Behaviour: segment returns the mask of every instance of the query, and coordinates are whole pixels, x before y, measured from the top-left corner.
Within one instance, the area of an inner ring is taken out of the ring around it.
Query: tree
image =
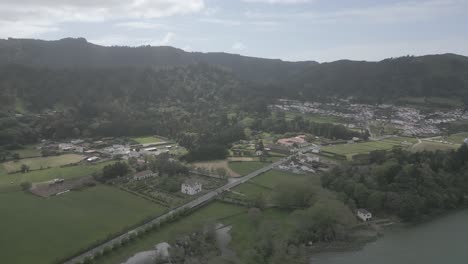
[[[316,189],[309,187],[312,186],[303,182],[288,182],[274,187],[274,192],[273,200],[278,207],[287,208],[303,208],[311,205],[314,201],[316,194]]]
[[[22,173],[26,173],[30,171],[30,167],[28,165],[24,164],[22,164],[20,169]]]

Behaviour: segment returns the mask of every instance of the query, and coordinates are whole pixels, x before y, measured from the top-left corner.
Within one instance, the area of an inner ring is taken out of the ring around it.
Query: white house
[[[183,183],[182,182],[181,188],[181,192],[185,194],[192,195],[194,195],[202,191],[202,185],[200,182],[192,180],[190,180]]]
[[[357,211],[357,215],[362,221],[366,222],[372,219],[372,214],[368,211],[365,209],[358,209]]]
[[[150,170],[147,170],[136,173],[133,177],[133,180],[137,181],[142,180],[153,177],[157,176],[158,174],[153,172]]]
[[[99,158],[100,157],[93,156],[85,159],[89,162],[93,162],[98,160]]]
[[[468,146],[468,138],[465,138],[464,140],[464,144],[467,144]]]

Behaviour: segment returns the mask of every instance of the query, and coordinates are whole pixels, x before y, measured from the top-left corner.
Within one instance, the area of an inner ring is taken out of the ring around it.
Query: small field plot
[[[132,139],[141,144],[147,144],[163,142],[164,141],[160,138],[155,136],[149,136],[145,137],[138,137],[132,138]]]
[[[163,209],[155,204],[112,187],[104,186],[98,186],[77,192],[72,192],[59,196],[47,199],[40,198],[28,193],[20,192],[0,194],[0,204],[2,231],[0,238],[1,256],[2,263],[33,263],[42,264],[53,263],[57,260],[68,256],[94,243],[95,241],[105,239],[108,235],[116,233],[149,217],[163,213]]]
[[[286,182],[299,181],[304,181],[308,178],[313,177],[307,175],[290,173],[276,170],[271,170],[267,172],[252,179],[251,182],[264,186],[268,188],[273,188],[278,185]]]
[[[7,174],[6,172],[2,172],[0,167],[0,192],[10,188],[19,189],[19,184],[23,182],[31,182],[31,183],[48,181],[56,178],[69,179],[91,175],[92,173],[100,171],[103,167],[112,163],[111,162],[98,163],[100,164],[90,165],[86,164],[74,166],[53,168],[42,170],[38,170],[25,173]]]
[[[195,229],[199,228],[206,223],[228,223],[230,218],[247,212],[246,208],[234,205],[218,202],[213,202],[209,204],[189,215],[173,223],[164,226],[159,230],[151,233],[115,251],[103,258],[100,258],[94,263],[99,264],[108,264],[123,263],[130,257],[139,252],[145,251],[153,249],[155,245],[161,242],[173,242],[177,235],[185,234]]]
[[[41,156],[41,151],[36,148],[38,146],[34,145],[28,145],[24,147],[24,148],[16,150],[10,151],[13,153],[17,153],[20,157],[21,158],[26,158],[37,157]]]
[[[328,152],[341,155],[345,155],[349,160],[353,156],[357,154],[363,154],[368,153],[372,151],[379,150],[387,150],[392,149],[394,146],[401,145],[390,142],[380,141],[372,141],[368,142],[353,144],[344,144],[328,146],[322,148],[322,150]]]
[[[384,142],[394,144],[398,144],[403,146],[406,145],[411,145],[416,143],[419,141],[415,138],[409,137],[390,137],[392,138],[387,138],[381,141]]]
[[[236,171],[235,171],[230,167],[230,163],[226,160],[214,160],[212,161],[206,161],[190,163],[195,167],[197,167],[209,170],[214,171],[219,168],[225,169],[229,177],[237,177],[241,175]]]
[[[42,157],[22,159],[18,161],[11,161],[3,163],[4,168],[7,173],[18,171],[20,171],[23,164],[29,166],[30,170],[37,170],[43,168],[51,168],[69,164],[76,163],[84,159],[85,157],[81,155],[73,154],[66,154],[64,155],[56,156]]]
[[[426,141],[421,141],[423,142],[414,145],[411,150],[415,152],[424,151],[433,151],[440,150],[445,151],[457,149],[460,145],[452,144],[448,144],[436,142]]]
[[[447,137],[446,140],[449,142],[456,144],[462,144],[467,137],[468,139],[468,132],[463,132],[461,133],[453,134]]]
[[[235,162],[229,162],[229,167],[235,172],[239,175],[246,175],[250,173],[268,165],[270,163],[265,162],[255,161],[237,161]]]

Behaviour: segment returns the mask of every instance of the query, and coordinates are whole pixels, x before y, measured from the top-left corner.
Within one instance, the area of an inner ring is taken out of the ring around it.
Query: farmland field
[[[457,144],[462,144],[467,137],[468,139],[468,132],[463,132],[461,133],[453,134],[447,137],[446,140],[449,142]]]
[[[184,234],[199,227],[201,225],[205,223],[225,223],[232,216],[244,213],[248,210],[243,207],[217,202],[213,202],[208,205],[177,221],[164,226],[159,230],[151,233],[108,255],[104,258],[101,258],[96,261],[96,264],[110,264],[121,263],[133,255],[139,252],[153,249],[156,244],[162,242],[172,242],[178,234]]]
[[[412,151],[418,152],[419,151],[431,151],[440,150],[444,151],[447,150],[451,150],[455,149],[459,147],[459,145],[447,144],[443,143],[426,141],[421,141],[423,142],[414,145],[412,149]]]
[[[153,136],[150,136],[146,137],[141,137],[131,138],[141,144],[147,144],[154,143],[158,143],[164,141],[161,138]]]
[[[19,154],[20,158],[25,158],[36,157],[41,156],[41,151],[37,149],[35,145],[28,145],[21,149],[11,151],[12,153],[16,153]]]
[[[104,239],[109,235],[120,231],[126,227],[137,223],[150,216],[161,214],[165,210],[155,204],[112,187],[104,186],[98,186],[77,192],[71,192],[60,196],[47,199],[39,198],[31,194],[22,192],[6,193],[0,194],[0,204],[2,231],[0,238],[0,257],[3,263],[26,263],[49,264],[60,258],[66,257],[93,243],[98,240]]]
[[[6,172],[11,172],[20,171],[22,164],[29,166],[31,170],[35,170],[43,168],[51,168],[69,164],[76,163],[84,159],[84,156],[75,154],[64,154],[66,155],[44,157],[40,157],[32,158],[22,159],[18,161],[12,161],[6,162],[2,164]]]
[[[210,170],[215,170],[219,168],[224,168],[230,177],[234,177],[241,176],[236,171],[232,170],[228,161],[226,160],[212,160],[214,161],[210,161],[196,162],[192,163],[193,166]]]
[[[6,187],[13,187],[13,186],[17,189],[20,183],[27,181],[32,183],[37,182],[41,182],[51,180],[57,178],[69,179],[73,178],[86,176],[90,175],[94,172],[100,171],[103,167],[112,163],[113,162],[105,162],[94,165],[80,165],[67,167],[57,168],[53,168],[42,170],[38,170],[25,173],[8,174],[0,169],[0,192]]]
[[[325,151],[337,154],[344,155],[349,158],[357,154],[363,154],[368,153],[375,150],[387,150],[391,149],[395,146],[402,145],[399,143],[388,141],[382,140],[384,141],[376,141],[368,142],[353,144],[344,144],[328,146],[321,149]]]
[[[229,162],[229,167],[235,172],[239,175],[246,175],[252,172],[268,165],[268,163],[257,161],[247,161],[243,162]]]

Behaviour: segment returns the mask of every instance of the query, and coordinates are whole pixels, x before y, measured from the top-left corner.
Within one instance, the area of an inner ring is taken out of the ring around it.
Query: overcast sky
[[[221,51],[259,57],[276,58],[287,60],[314,60],[322,62],[342,59],[365,60],[379,60],[389,57],[442,53],[448,52],[468,55],[468,0],[253,0],[0,0],[0,38],[21,38],[58,39],[68,37],[83,37],[94,43],[104,45],[170,45],[189,51]]]

